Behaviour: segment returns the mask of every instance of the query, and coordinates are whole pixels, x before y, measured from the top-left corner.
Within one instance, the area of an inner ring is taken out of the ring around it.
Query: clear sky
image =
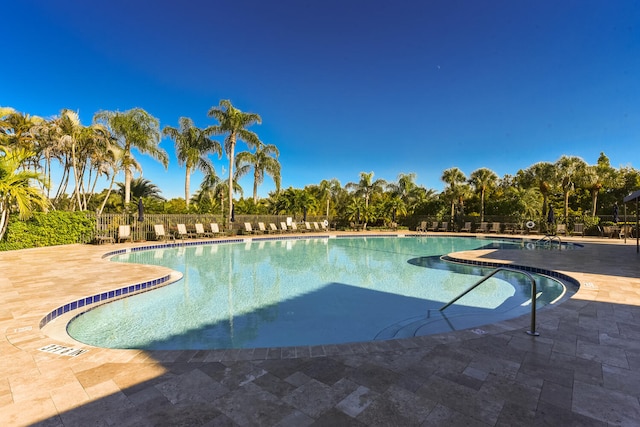
[[[64,108],[79,111],[83,123],[89,125],[96,111],[143,108],[166,125],[178,127],[178,117],[189,116],[201,128],[215,123],[206,112],[224,98],[241,110],[260,114],[264,124],[251,127],[265,144],[275,144],[280,151],[283,188],[299,188],[335,177],[343,184],[359,180],[359,172],[374,172],[374,177],[394,181],[400,173],[417,173],[417,184],[440,191],[444,169],[458,167],[467,175],[484,166],[503,176],[541,161],[555,162],[562,154],[576,155],[593,165],[603,150],[614,166],[638,166],[640,129],[640,2],[633,0],[542,0],[532,1],[494,0],[283,0],[185,1],[149,0],[71,1],[22,0],[4,2],[0,35],[3,45],[0,72],[0,105],[49,118]],[[144,168],[143,176],[158,186],[166,198],[183,196],[184,171],[175,160],[173,142],[165,138],[160,145],[172,156],[168,171],[147,156],[135,155]],[[228,159],[215,160],[217,174],[226,176]],[[274,186],[268,175],[259,193],[264,197]],[[251,179],[243,179],[244,196],[252,195]],[[198,187],[202,175],[192,176],[192,194]],[[241,142],[236,150],[248,150]]]

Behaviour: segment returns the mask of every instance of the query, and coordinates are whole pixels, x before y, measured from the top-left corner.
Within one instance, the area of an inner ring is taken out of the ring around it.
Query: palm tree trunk
[[[129,166],[128,168],[125,168],[125,197],[124,201],[125,209],[130,201],[131,188],[132,177],[132,173]]]
[[[594,218],[596,214],[597,200],[598,193],[597,190],[592,190],[592,218]]]
[[[190,190],[189,192],[190,182],[190,176],[191,172],[189,166],[186,167],[185,178],[185,190],[184,188],[185,194],[185,199],[186,207],[189,208]]]
[[[227,222],[228,224],[228,230],[231,230],[231,221],[233,205],[233,165],[234,159],[235,139],[235,135],[230,135],[229,160],[229,168],[228,187],[229,205]]]
[[[4,209],[4,204],[0,202],[0,240],[2,240],[7,229],[8,225],[8,223],[9,213],[7,209]]]

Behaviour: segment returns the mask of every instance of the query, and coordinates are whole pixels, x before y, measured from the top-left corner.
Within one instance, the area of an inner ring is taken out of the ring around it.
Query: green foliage
[[[0,251],[79,243],[89,242],[94,234],[95,226],[95,221],[84,212],[75,212],[53,211],[48,213],[36,212],[30,220],[22,221],[15,216],[10,217],[8,228],[3,240],[0,244]]]

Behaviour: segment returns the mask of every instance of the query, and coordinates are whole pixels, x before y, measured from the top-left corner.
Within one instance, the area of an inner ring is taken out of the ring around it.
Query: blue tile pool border
[[[107,258],[128,253],[138,252],[159,249],[239,243],[244,243],[248,241],[303,240],[308,239],[327,239],[334,238],[341,239],[352,238],[427,237],[423,234],[396,234],[392,233],[376,234],[369,234],[357,233],[336,235],[330,234],[316,234],[312,233],[292,236],[281,235],[277,236],[255,236],[232,239],[220,239],[174,242],[123,248],[105,253],[101,258]],[[131,294],[142,292],[167,283],[171,278],[171,273],[161,277],[147,281],[126,286],[117,289],[105,291],[67,303],[54,309],[40,320],[39,327],[42,328],[56,318],[71,311],[82,309],[86,312],[86,307],[93,308],[96,304],[113,299],[118,299]],[[579,287],[578,281],[564,274],[535,267],[512,265],[508,266],[512,268],[534,273],[542,274],[567,281]],[[442,259],[446,261],[497,268],[505,265],[500,263],[481,261],[472,261],[452,257],[445,254]],[[507,238],[501,237],[505,240],[524,240],[521,238]],[[484,238],[479,236],[459,236],[467,237]]]

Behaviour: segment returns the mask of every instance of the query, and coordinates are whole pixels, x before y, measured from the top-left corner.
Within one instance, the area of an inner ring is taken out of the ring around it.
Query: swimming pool
[[[493,246],[521,248],[521,242],[457,237],[431,237],[380,237],[249,240],[244,242],[168,248],[128,253],[113,257],[114,261],[161,265],[182,272],[183,279],[171,285],[102,305],[77,316],[68,326],[68,334],[78,341],[101,347],[151,349],[207,349],[275,347],[342,343],[423,335],[477,326],[526,314],[530,309],[530,288],[526,278],[513,274],[492,278],[449,308],[445,318],[438,309],[491,270],[485,268],[447,263],[438,260],[441,254]],[[536,274],[538,286],[538,307],[557,301],[565,292],[565,285],[555,280]]]

